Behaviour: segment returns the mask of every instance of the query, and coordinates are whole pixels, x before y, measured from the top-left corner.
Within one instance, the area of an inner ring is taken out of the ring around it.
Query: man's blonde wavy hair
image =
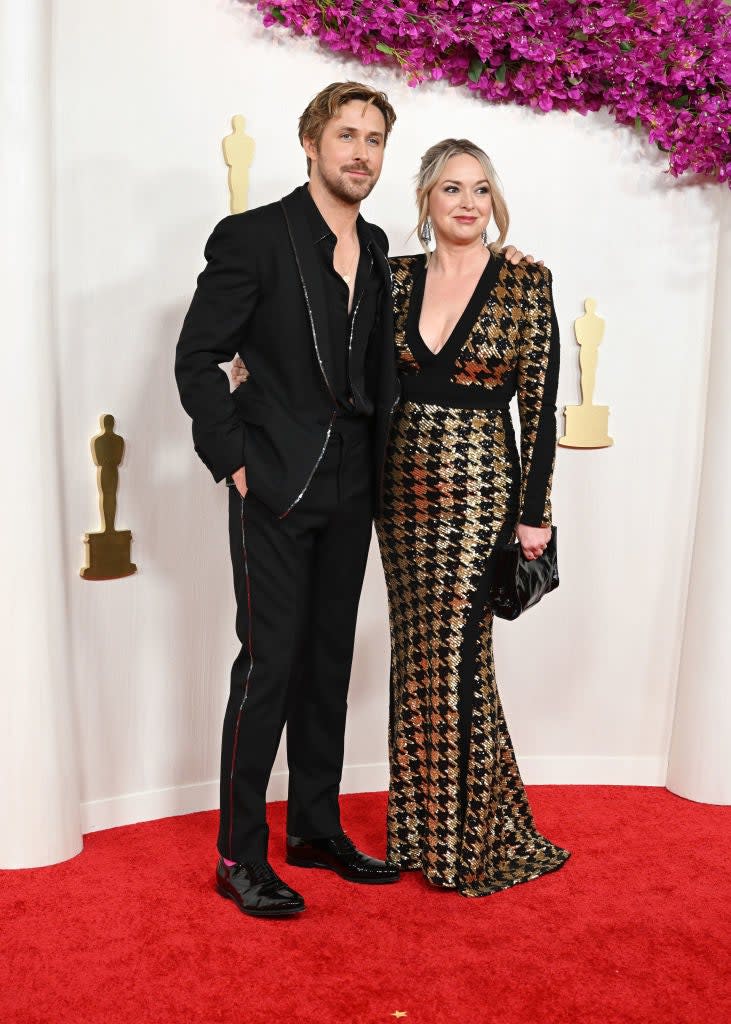
[[[326,124],[336,115],[342,106],[354,100],[358,100],[374,106],[382,113],[385,123],[384,146],[396,120],[396,114],[385,93],[374,89],[364,84],[353,81],[332,83],[322,90],[311,100],[299,119],[299,138],[301,145],[305,137],[309,138],[317,148]],[[307,172],[309,177],[311,166],[311,160],[307,157]]]

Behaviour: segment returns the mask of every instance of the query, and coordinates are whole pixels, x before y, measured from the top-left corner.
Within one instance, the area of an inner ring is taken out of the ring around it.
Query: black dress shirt
[[[372,251],[373,241],[360,214],[355,222],[360,244],[360,253],[356,275],[352,308],[349,313],[349,287],[334,267],[334,254],[337,238],[326,222],[310,195],[309,190],[305,189],[307,217],[322,272],[323,284],[326,296],[333,376],[333,388],[338,407],[338,418],[348,418],[372,416],[374,411],[374,398],[366,370],[366,361],[369,338],[376,322],[381,301],[382,279],[376,267]]]

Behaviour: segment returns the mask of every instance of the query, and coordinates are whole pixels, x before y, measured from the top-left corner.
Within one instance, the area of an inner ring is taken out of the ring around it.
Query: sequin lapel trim
[[[336,401],[335,395],[328,379],[325,369],[320,350],[317,337],[317,332],[307,287],[305,281],[291,223],[284,203],[281,204],[291,242],[308,312],[316,355],[323,379],[332,400]]]
[[[321,462],[327,448],[332,431],[332,429],[336,414],[333,413],[329,423],[324,443],[320,453],[313,467],[303,488],[292,503],[278,518],[282,519],[286,517],[304,496]]]
[[[353,385],[350,375],[350,370],[352,362],[352,348],[356,318],[365,290],[363,287],[358,297],[352,314],[348,346],[348,378],[349,384],[354,395],[362,401],[362,397],[358,394],[357,390]],[[370,267],[369,274],[373,272],[373,268],[374,264],[372,254],[370,256]]]

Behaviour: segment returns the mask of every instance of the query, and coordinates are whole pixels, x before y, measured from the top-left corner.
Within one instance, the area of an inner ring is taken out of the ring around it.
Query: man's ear
[[[311,160],[317,159],[318,152],[316,143],[309,137],[305,135],[302,140],[302,145],[306,155]]]

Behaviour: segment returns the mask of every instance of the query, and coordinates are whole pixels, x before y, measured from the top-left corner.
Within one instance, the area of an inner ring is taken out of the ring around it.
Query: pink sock
[[[231,867],[235,865],[237,861],[233,861],[223,857],[222,859],[224,863],[227,867]]]

